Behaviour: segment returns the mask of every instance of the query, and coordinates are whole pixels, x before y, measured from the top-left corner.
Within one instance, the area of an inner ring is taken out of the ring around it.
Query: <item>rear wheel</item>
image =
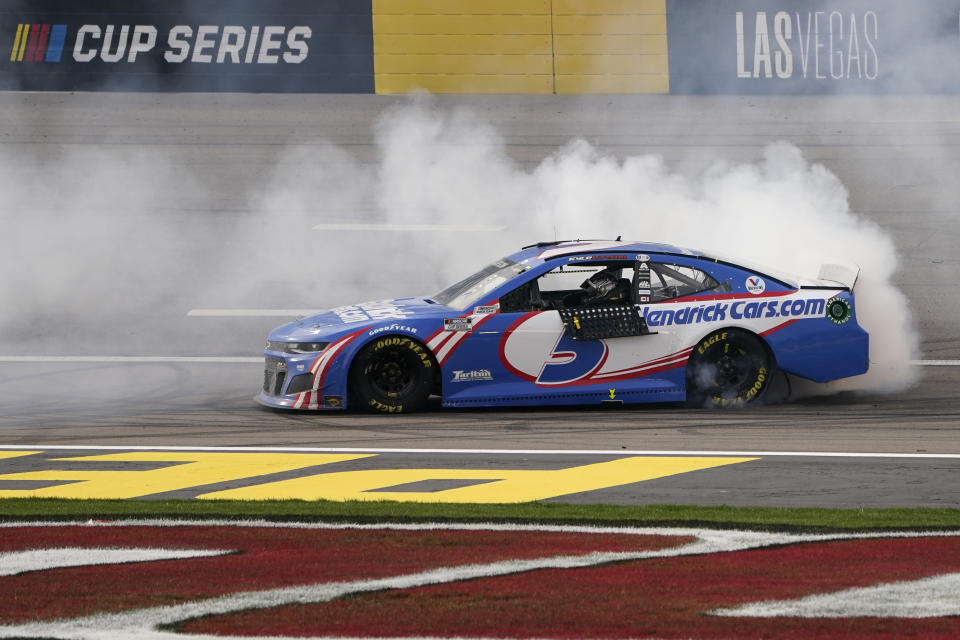
[[[775,363],[761,340],[752,333],[738,329],[724,329],[710,334],[694,347],[687,365],[687,375],[688,403],[694,406],[716,408],[740,407],[760,400],[769,387],[775,372]]]
[[[430,353],[421,343],[406,336],[384,336],[368,344],[359,351],[352,364],[349,377],[349,388],[354,402],[369,411],[384,413],[399,413],[421,410],[426,403],[432,389],[435,372],[435,363]]]

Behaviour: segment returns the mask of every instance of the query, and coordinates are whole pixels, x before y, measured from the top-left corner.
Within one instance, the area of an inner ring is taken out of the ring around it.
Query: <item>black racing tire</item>
[[[357,353],[351,365],[348,382],[351,402],[362,409],[377,413],[403,413],[421,410],[426,404],[434,384],[437,368],[436,362],[431,353],[422,343],[409,337],[400,335],[387,335],[377,338],[366,345]]]
[[[700,341],[693,349],[686,368],[687,401],[690,406],[705,408],[736,408],[759,402],[770,386],[776,372],[776,363],[764,342],[757,335],[741,329],[729,328],[714,331]]]

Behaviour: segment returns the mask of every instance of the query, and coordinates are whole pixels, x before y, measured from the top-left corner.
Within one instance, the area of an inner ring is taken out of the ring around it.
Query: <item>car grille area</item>
[[[272,356],[265,356],[265,365],[263,387],[263,392],[271,396],[280,396],[282,393],[287,371],[286,370],[286,364],[283,358]]]

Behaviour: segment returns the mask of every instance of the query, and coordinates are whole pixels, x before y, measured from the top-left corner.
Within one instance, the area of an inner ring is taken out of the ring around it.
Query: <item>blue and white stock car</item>
[[[853,289],[860,269],[854,266],[824,265],[817,280],[802,280],[668,245],[614,241],[565,241],[538,243],[494,263],[432,297],[385,300],[335,308],[281,326],[268,335],[263,389],[257,401],[275,408],[341,410],[352,406],[388,414],[422,409],[431,395],[438,395],[444,407],[477,407],[686,401],[694,406],[727,407],[761,401],[777,370],[820,383],[865,373],[868,367],[868,335],[857,323]]]

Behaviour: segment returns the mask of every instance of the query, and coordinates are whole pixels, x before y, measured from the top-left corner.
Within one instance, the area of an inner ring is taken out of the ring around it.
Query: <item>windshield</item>
[[[462,310],[489,293],[501,285],[527,270],[529,268],[519,264],[507,258],[504,258],[486,267],[457,283],[452,285],[433,297],[439,303],[458,310]]]

